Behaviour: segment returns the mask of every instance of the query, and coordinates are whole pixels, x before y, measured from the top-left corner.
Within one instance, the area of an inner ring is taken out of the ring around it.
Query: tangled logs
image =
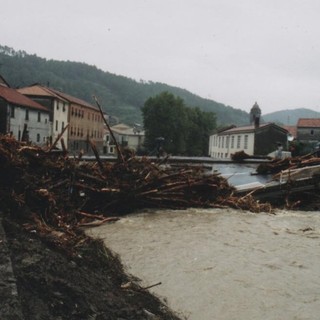
[[[131,154],[114,163],[100,161],[98,154],[96,163],[83,161],[79,158],[71,158],[64,152],[54,152],[50,149],[46,150],[39,147],[27,145],[7,136],[0,136],[0,157],[1,161],[0,174],[2,178],[0,182],[0,202],[2,210],[20,218],[27,218],[26,227],[30,229],[35,228],[47,233],[50,228],[62,230],[72,237],[75,235],[77,227],[81,226],[98,224],[112,221],[122,214],[129,213],[142,208],[159,208],[182,209],[193,207],[213,208],[218,207],[231,207],[249,210],[256,212],[265,211],[264,207],[249,197],[240,199],[234,196],[234,188],[228,184],[227,180],[218,174],[208,174],[202,166],[186,166],[182,168],[173,168],[169,166],[155,163],[146,157],[139,158]]]
[[[258,174],[276,174],[283,170],[292,169],[296,169],[305,167],[312,166],[320,165],[320,158],[311,153],[304,156],[281,159],[273,159],[272,161],[264,163],[259,164],[259,165],[256,170]]]

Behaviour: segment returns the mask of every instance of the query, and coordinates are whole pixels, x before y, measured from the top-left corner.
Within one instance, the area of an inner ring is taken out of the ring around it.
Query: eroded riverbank
[[[181,211],[152,211],[125,217],[117,222],[89,230],[87,234],[104,239],[106,245],[120,255],[129,272],[142,279],[142,285],[147,286],[161,281],[161,285],[149,290],[168,300],[169,306],[175,310],[181,312],[191,320],[196,319],[289,319],[318,319],[320,310],[319,292],[320,288],[320,274],[319,270],[320,256],[319,250],[320,240],[320,216],[318,212],[284,211],[276,211],[276,215],[256,214],[228,209],[199,210],[192,209]]]

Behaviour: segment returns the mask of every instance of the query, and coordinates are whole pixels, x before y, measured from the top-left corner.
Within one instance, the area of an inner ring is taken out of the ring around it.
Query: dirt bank
[[[3,311],[16,302],[6,298],[6,305],[1,306],[0,316],[1,320],[12,319],[24,319],[28,320],[47,319],[100,319],[179,319],[159,299],[140,287],[133,277],[126,274],[118,258],[114,255],[98,241],[94,240],[87,241],[73,249],[72,253],[58,248],[48,239],[44,241],[40,240],[36,233],[26,232],[17,224],[5,218],[3,225],[6,232],[6,241],[10,253],[18,294],[18,299],[21,305],[22,316],[18,313],[9,315]],[[4,261],[5,257],[1,252],[0,260]]]

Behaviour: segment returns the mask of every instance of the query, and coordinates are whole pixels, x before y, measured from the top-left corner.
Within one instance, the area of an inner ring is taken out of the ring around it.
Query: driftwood
[[[217,174],[208,174],[202,166],[193,166],[181,168],[163,167],[158,165],[146,157],[138,158],[134,156],[126,158],[120,158],[118,162],[112,163],[104,162],[96,155],[97,162],[87,162],[68,157],[64,153],[56,153],[51,150],[47,151],[35,146],[29,146],[8,136],[0,136],[0,177],[0,204],[2,210],[18,218],[26,221],[25,228],[49,239],[62,246],[69,242],[76,244],[79,241],[86,241],[84,236],[79,232],[79,227],[99,225],[117,220],[120,215],[144,208],[160,208],[183,209],[190,207],[213,208],[230,207],[258,212],[271,210],[270,206],[262,205],[251,197],[234,197],[234,188],[228,184],[228,180]]]
[[[262,163],[258,166],[256,170],[258,174],[276,174],[283,170],[292,169],[296,169],[305,167],[310,166],[320,165],[320,158],[316,157],[314,153],[310,153],[308,154],[300,157],[296,157],[281,159],[275,159],[269,162],[263,163]]]

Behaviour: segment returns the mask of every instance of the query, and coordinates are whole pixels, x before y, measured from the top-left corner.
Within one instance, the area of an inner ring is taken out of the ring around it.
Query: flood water
[[[276,215],[256,214],[244,211],[228,209],[189,209],[181,211],[147,211],[121,218],[119,221],[88,230],[88,234],[104,239],[106,245],[119,255],[128,272],[140,278],[142,286],[148,286],[159,282],[163,283],[149,290],[166,301],[171,308],[191,320],[245,320],[250,319],[319,320],[320,311],[320,212],[276,211]]]
[[[216,172],[219,173],[228,180],[229,184],[234,186],[256,182],[264,183],[268,182],[272,179],[272,175],[251,175],[256,172],[256,167],[257,169],[258,164],[245,164],[231,163],[227,165],[225,164],[214,164],[212,167],[212,172]]]

